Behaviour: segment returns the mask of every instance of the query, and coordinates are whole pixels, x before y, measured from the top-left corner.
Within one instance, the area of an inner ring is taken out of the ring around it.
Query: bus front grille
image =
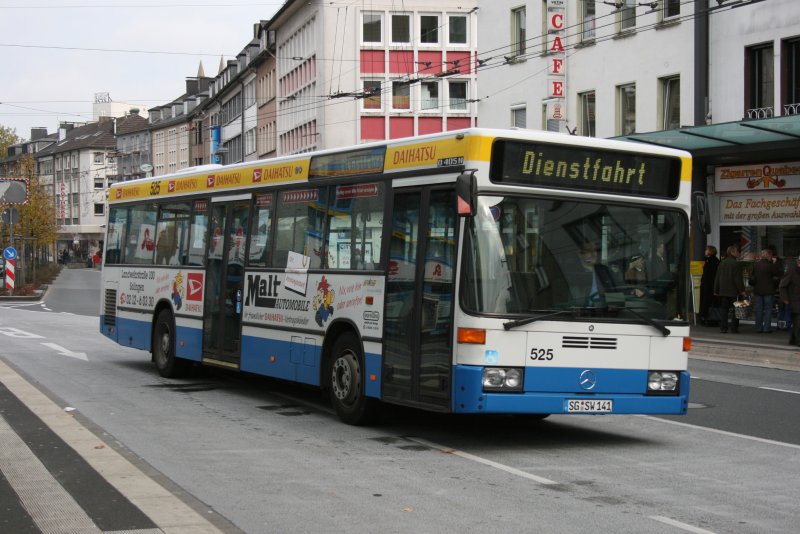
[[[117,291],[113,289],[107,289],[105,293],[104,310],[104,317],[103,324],[106,326],[116,326],[116,315]]]
[[[596,349],[603,350],[617,350],[617,338],[612,338],[604,337],[564,336],[562,339],[562,348]]]

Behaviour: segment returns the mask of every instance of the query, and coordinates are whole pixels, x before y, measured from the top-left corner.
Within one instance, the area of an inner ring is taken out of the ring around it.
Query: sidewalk
[[[708,327],[700,325],[693,325],[690,329],[692,341],[692,348],[689,357],[698,359],[789,370],[800,371],[800,347],[788,344],[789,332],[785,331],[774,331],[770,334],[762,334],[756,333],[753,323],[741,322],[738,334],[728,333],[724,334],[720,332],[719,327]]]

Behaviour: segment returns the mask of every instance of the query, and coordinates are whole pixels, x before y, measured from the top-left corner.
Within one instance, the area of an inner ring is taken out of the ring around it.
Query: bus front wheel
[[[364,389],[364,372],[360,344],[353,334],[348,333],[339,337],[333,347],[328,386],[332,404],[339,418],[346,423],[354,425],[362,425],[367,424],[374,420],[377,415],[379,407],[378,400],[366,397]]]
[[[160,312],[157,318],[154,330],[152,349],[153,360],[160,375],[166,378],[178,378],[184,376],[187,372],[189,368],[190,362],[176,357],[175,352],[175,330],[173,317],[169,310],[164,309]]]

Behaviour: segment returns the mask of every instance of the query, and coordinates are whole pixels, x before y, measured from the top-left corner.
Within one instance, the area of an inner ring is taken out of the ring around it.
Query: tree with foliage
[[[24,155],[19,163],[23,177],[28,180],[28,202],[19,207],[20,217],[18,232],[25,237],[31,239],[32,244],[36,247],[48,246],[55,242],[57,238],[56,212],[53,200],[39,183],[35,168],[35,161],[31,155]]]
[[[7,151],[8,147],[17,143],[21,142],[21,138],[16,134],[16,130],[5,126],[0,125],[0,158],[4,158],[7,157]]]

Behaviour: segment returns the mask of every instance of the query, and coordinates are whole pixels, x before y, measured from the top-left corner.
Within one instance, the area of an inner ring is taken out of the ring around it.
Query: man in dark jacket
[[[617,283],[609,268],[599,261],[599,252],[595,244],[590,242],[583,242],[578,252],[579,262],[578,269],[570,274],[573,290],[578,292],[577,297],[584,300],[584,306],[597,307],[606,306],[606,293],[617,291]]]
[[[732,245],[727,248],[727,256],[720,262],[714,284],[714,294],[719,297],[721,318],[720,327],[721,332],[728,333],[728,315],[738,297],[743,294],[745,290],[743,277],[741,267],[737,261],[740,252],[737,246]],[[730,329],[732,333],[738,333],[739,321],[734,312]]]
[[[787,307],[790,307],[792,312],[792,326],[789,343],[796,346],[800,340],[800,256],[795,262],[787,261],[786,272],[779,284],[780,297]]]
[[[776,291],[781,275],[775,262],[775,259],[770,249],[765,249],[761,251],[761,259],[754,265],[752,277],[754,298],[755,302],[755,322],[756,332],[761,333],[772,333],[772,328],[771,324],[774,295]]]
[[[717,255],[717,248],[709,244],[705,249],[705,260],[702,273],[700,285],[700,300],[699,315],[704,324],[709,325],[712,320],[711,311],[715,307],[714,298],[714,283],[718,266],[720,261]]]

